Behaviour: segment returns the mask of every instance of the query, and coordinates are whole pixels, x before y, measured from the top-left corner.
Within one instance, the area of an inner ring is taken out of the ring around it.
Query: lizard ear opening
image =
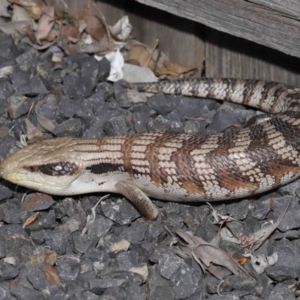
[[[75,174],[78,168],[77,168],[76,164],[69,162],[60,162],[56,163],[52,163],[36,166],[32,166],[26,167],[27,170],[31,172],[38,172],[51,176],[58,176],[71,175]]]

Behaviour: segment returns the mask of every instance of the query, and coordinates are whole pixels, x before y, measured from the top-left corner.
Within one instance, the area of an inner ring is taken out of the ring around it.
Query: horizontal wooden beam
[[[136,1],[168,12],[175,15],[201,23],[205,25],[223,32],[255,42],[280,51],[293,56],[300,57],[300,38],[299,1],[291,0],[249,0],[253,2],[242,0],[136,0]]]

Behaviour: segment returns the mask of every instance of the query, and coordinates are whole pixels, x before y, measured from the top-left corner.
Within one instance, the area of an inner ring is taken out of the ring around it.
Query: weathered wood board
[[[159,38],[161,48],[172,60],[199,69],[198,76],[203,75],[214,77],[232,77],[251,78],[271,80],[283,82],[300,87],[300,59],[262,45],[215,30],[198,23],[187,20],[164,11],[140,4],[135,1],[115,0],[101,0],[99,5],[108,22],[112,24],[124,15],[128,15],[133,28],[133,35],[139,40],[151,46],[155,40]],[[263,5],[263,2],[277,2],[279,5],[285,3],[278,0],[267,1],[253,0]],[[300,3],[300,0],[286,2]],[[212,2],[219,2],[219,0],[215,0]]]
[[[282,1],[277,0],[261,1],[256,0],[251,2],[243,0],[152,0],[137,0],[138,2],[155,7],[181,17],[198,22],[207,26],[218,30],[239,37],[276,49],[287,54],[300,57],[300,21],[295,18],[294,14],[298,12],[300,7],[296,5],[299,1],[288,0]],[[298,8],[291,16],[287,13],[294,7]]]

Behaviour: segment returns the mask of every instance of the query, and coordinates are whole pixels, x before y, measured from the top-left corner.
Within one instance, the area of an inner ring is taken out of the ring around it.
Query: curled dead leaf
[[[9,0],[10,3],[13,3],[22,6],[28,13],[32,19],[37,20],[39,19],[42,14],[42,10],[43,6],[40,1],[36,0]]]
[[[52,6],[44,6],[42,9],[43,14],[39,20],[38,25],[38,27],[36,31],[36,39],[39,44],[42,41],[40,40],[46,39],[53,27],[54,23],[55,14],[54,13],[54,7]],[[49,41],[53,41],[53,39],[51,40],[47,40]]]
[[[280,217],[275,223],[271,222],[261,228],[252,234],[248,236],[242,235],[236,237],[240,240],[240,245],[245,248],[250,248],[252,253],[253,252],[258,249],[267,238],[274,232],[281,222],[287,211],[291,202],[292,201],[289,201],[283,213]]]
[[[57,259],[57,255],[55,251],[50,250],[46,248],[37,248],[34,253],[30,258],[30,262],[34,265],[37,266],[50,265],[52,266],[56,263]]]
[[[51,265],[45,265],[41,267],[44,271],[47,277],[47,278],[52,284],[60,286],[61,284],[58,273]]]
[[[44,138],[44,134],[29,121],[29,119],[25,119],[24,124],[25,122],[26,130],[26,135],[28,143],[29,144],[31,144],[41,140]]]
[[[242,257],[238,258],[232,257],[234,261],[235,260],[239,265],[243,265],[241,266],[245,265],[248,259],[246,257]]]
[[[41,107],[45,102],[46,99],[42,99],[44,100],[39,101],[36,106],[35,108],[35,112],[37,120],[40,126],[47,131],[51,132],[55,129],[55,125],[48,119],[39,114],[39,111]]]
[[[189,67],[186,66],[169,60],[165,60],[162,67],[158,68],[155,69],[155,73],[159,76],[164,76],[178,78],[189,78],[194,75],[197,71],[197,68]]]
[[[195,260],[201,267],[203,269],[208,271],[216,277],[223,280],[224,273],[220,267],[224,267],[236,275],[246,275],[251,278],[255,279],[249,275],[247,271],[240,266],[231,256],[221,249],[207,242],[199,237],[193,236],[187,233],[182,230],[177,230],[176,234],[185,241],[188,245],[181,245],[182,251],[192,256]]]
[[[106,37],[106,29],[103,23],[103,20],[102,20],[96,16],[91,14],[86,14],[83,19],[86,23],[86,26],[85,31],[92,36],[95,40],[99,42],[105,35]]]
[[[121,41],[126,41],[128,38],[132,30],[132,26],[129,22],[129,20],[128,16],[123,16],[117,23],[112,26],[109,26],[110,31],[113,37],[118,40]]]
[[[157,49],[158,45],[158,41],[156,41],[152,47],[150,47],[136,40],[129,40],[126,44],[126,48],[128,51],[124,56],[125,60],[129,63],[141,66],[147,67],[153,71],[156,67],[156,60],[154,59],[155,55],[154,51]]]
[[[10,17],[10,15],[7,9],[9,5],[8,1],[6,0],[1,0],[0,3],[0,16],[3,17]]]
[[[30,225],[34,223],[34,222],[37,218],[39,214],[39,212],[37,212],[35,213],[27,219],[23,225],[23,228],[25,228]]]

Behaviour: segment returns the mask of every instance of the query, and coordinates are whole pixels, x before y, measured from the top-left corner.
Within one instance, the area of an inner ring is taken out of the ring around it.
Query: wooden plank
[[[290,16],[292,16],[296,18],[296,19],[300,19],[300,1],[298,0],[283,0],[285,1],[279,0],[249,0],[249,2],[251,2],[265,6],[277,11],[282,12]]]
[[[133,27],[132,35],[142,42],[150,46],[158,39],[162,51],[168,55],[169,59],[175,62],[183,64],[190,67],[194,67],[198,68],[198,76],[200,76],[202,71],[205,52],[205,43],[203,40],[205,28],[201,24],[188,20],[183,19],[169,13],[150,7],[141,4],[133,1],[128,5],[127,1],[114,0],[104,1],[98,2],[100,8],[106,19],[109,24],[113,24],[119,19],[125,15],[129,15],[129,20]]]
[[[228,77],[271,80],[279,82],[283,82],[291,85],[300,87],[300,68],[299,70],[300,59],[282,53],[276,50],[265,47],[246,40],[229,35],[207,27],[206,32],[206,73],[205,75],[209,77]]]
[[[129,6],[123,0],[101,0],[100,7],[108,23],[112,24],[127,13],[133,26],[133,36],[136,36],[140,41],[150,44],[159,36],[162,50],[167,53],[172,60],[187,64],[192,67],[197,66],[201,71],[204,58],[205,57],[205,75],[211,77],[227,77],[250,78],[272,80],[286,83],[300,87],[300,59],[269,48],[204,26],[198,23],[195,25],[190,24],[183,29],[185,22],[191,22],[178,17],[170,15],[165,12],[161,13],[157,10],[134,2]],[[203,40],[207,40],[205,46]]]
[[[218,30],[253,41],[294,56],[300,57],[300,22],[294,18],[278,11],[273,10],[264,6],[242,0],[153,0],[137,0],[138,2],[164,10],[181,17],[201,23]]]

